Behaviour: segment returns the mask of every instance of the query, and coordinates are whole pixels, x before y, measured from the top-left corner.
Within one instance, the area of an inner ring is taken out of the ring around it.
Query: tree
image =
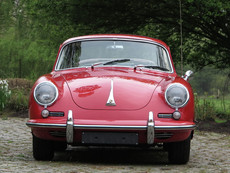
[[[130,1],[114,0],[109,1],[103,0],[92,0],[88,1],[81,0],[77,1],[67,2],[73,6],[73,11],[70,16],[75,23],[80,23],[89,27],[96,33],[100,32],[113,33],[141,33],[140,30],[148,36],[155,36],[166,41],[174,50],[175,48],[174,58],[179,59],[179,47],[180,43],[179,36],[180,29],[179,10],[179,1],[169,1],[165,0],[159,1],[155,0],[145,1],[134,0]],[[191,63],[198,68],[201,68],[206,65],[213,64],[220,68],[226,68],[230,67],[230,59],[229,55],[230,51],[230,28],[229,24],[230,18],[230,2],[223,0],[182,0],[183,33],[184,43],[185,44],[183,48],[187,63]]]
[[[6,30],[7,32],[7,28],[10,24],[12,22],[11,15],[10,16],[13,6],[13,1],[11,0],[1,0],[0,3],[0,37]]]
[[[1,62],[0,67],[1,71],[12,77],[24,77],[28,75],[33,78],[34,77],[51,70],[60,43],[70,37],[87,34],[106,33],[119,33],[143,35],[158,38],[166,42],[171,48],[174,62],[177,66],[180,62],[180,23],[183,23],[183,55],[185,64],[189,64],[198,69],[210,64],[214,64],[219,68],[230,68],[230,43],[229,39],[230,33],[229,23],[230,19],[230,2],[223,0],[180,0],[175,1],[171,0],[163,0],[159,1],[155,0],[144,1],[134,0],[130,1],[126,0],[77,0],[57,0],[53,1],[45,0],[0,0],[0,40]],[[179,17],[180,15],[179,4],[180,1],[182,5],[182,22]]]

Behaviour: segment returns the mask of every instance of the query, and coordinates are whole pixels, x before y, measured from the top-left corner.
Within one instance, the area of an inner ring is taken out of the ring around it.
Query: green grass
[[[221,99],[211,98],[206,98],[209,102],[213,103],[215,111],[217,112],[215,113],[222,114],[230,115],[230,99],[226,99],[224,100],[220,98]]]
[[[210,102],[211,100],[214,104],[215,108],[217,111],[217,112],[226,114],[230,115],[230,99],[227,100],[226,98],[224,101],[221,99],[210,99]]]
[[[227,121],[227,119],[223,119],[215,118],[215,122],[218,123],[226,123]]]
[[[196,96],[195,103],[196,115],[197,119],[202,120],[208,119],[212,119],[216,121],[218,123],[223,123],[230,119],[230,96],[226,96],[223,100],[223,98],[218,98],[218,99],[212,96],[201,96],[203,97]]]

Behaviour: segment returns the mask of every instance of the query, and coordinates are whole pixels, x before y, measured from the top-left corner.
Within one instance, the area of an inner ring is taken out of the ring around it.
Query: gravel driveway
[[[138,173],[161,172],[198,172],[202,173],[209,172],[230,172],[230,134],[225,134],[213,133],[196,131],[191,146],[191,154],[189,163],[185,165],[168,165],[167,160],[167,153],[157,149],[153,150],[147,149],[146,150],[129,148],[128,149],[120,148],[107,148],[102,150],[101,148],[73,148],[73,150],[55,154],[54,161],[49,162],[47,161],[35,161],[32,156],[32,146],[30,129],[25,124],[28,119],[22,118],[8,118],[4,120],[0,118],[0,172],[42,172],[40,173],[49,172],[53,172],[60,173],[58,172],[79,173],[98,172],[102,173],[109,172],[117,173],[119,172],[126,173],[131,172]]]

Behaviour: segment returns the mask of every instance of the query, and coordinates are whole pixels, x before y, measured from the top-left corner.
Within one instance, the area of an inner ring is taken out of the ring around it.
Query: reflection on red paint
[[[98,85],[89,85],[87,86],[83,86],[75,89],[75,90],[73,91],[78,93],[78,97],[86,97],[91,95],[94,94],[95,90],[99,89],[100,88],[102,87]]]

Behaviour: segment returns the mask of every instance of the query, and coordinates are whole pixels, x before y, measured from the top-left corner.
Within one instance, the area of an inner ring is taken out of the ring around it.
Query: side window
[[[57,68],[60,69],[70,68],[74,67],[78,67],[79,65],[80,58],[81,54],[81,42],[75,42],[77,43],[72,43],[65,46],[62,51],[61,54],[59,62]]]
[[[157,65],[161,67],[165,68],[169,70],[171,70],[170,65],[169,59],[167,53],[163,48],[159,46],[157,50],[157,54],[158,56],[157,61]]]
[[[162,49],[162,53],[163,65],[164,68],[171,70],[169,59],[169,58],[166,51],[164,50],[166,49],[160,48]]]

